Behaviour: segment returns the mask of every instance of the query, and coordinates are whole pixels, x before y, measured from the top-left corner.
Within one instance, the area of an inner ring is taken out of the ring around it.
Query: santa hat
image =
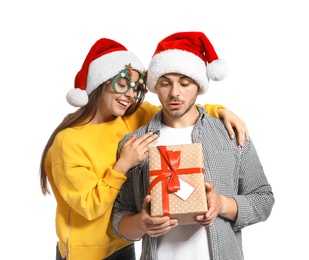
[[[144,67],[135,54],[129,51],[121,44],[113,40],[105,38],[101,38],[92,46],[83,64],[81,69],[77,74],[75,78],[75,88],[69,91],[66,96],[68,103],[76,107],[82,107],[88,103],[88,97],[92,92],[94,90],[104,82],[116,76],[121,70],[125,69],[125,65],[132,64],[130,65],[142,75],[144,72]]]
[[[227,66],[224,60],[219,59],[212,45],[203,32],[180,32],[171,35],[162,40],[158,45],[156,50],[151,60],[148,68],[147,85],[149,91],[155,93],[155,89],[154,89],[158,79],[163,75],[169,73],[176,73],[183,74],[195,80],[199,87],[199,94],[202,94],[206,92],[209,86],[209,79],[216,81],[223,80],[227,74]]]

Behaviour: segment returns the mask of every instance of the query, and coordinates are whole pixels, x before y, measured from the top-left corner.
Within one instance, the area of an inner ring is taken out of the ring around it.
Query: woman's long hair
[[[84,125],[90,122],[94,117],[97,111],[101,98],[102,92],[102,88],[110,82],[110,79],[95,89],[89,96],[89,100],[87,104],[77,110],[73,113],[68,114],[53,132],[47,142],[42,153],[40,164],[40,182],[42,193],[45,195],[50,194],[50,191],[48,187],[48,181],[45,166],[45,161],[47,153],[49,149],[52,145],[57,134],[61,131],[67,128]],[[143,92],[141,98],[137,100],[128,108],[123,116],[129,116],[133,114],[139,108],[143,101],[145,96],[143,93],[146,91],[143,89],[138,90]]]

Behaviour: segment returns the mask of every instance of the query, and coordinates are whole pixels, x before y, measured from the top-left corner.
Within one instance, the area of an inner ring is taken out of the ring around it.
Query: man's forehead
[[[160,78],[165,79],[170,79],[176,77],[179,79],[183,79],[188,78],[190,79],[191,78],[186,75],[177,73],[168,73],[163,75],[159,78],[162,79]]]

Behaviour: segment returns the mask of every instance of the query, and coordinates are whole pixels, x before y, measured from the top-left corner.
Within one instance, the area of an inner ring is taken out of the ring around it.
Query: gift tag
[[[173,193],[183,200],[186,201],[191,195],[195,190],[196,188],[191,185],[187,182],[180,178],[179,177],[180,186],[180,190],[179,190],[176,192]]]

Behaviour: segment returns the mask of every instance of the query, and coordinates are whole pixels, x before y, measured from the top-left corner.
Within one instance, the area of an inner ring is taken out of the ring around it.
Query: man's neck
[[[195,107],[194,108],[196,109],[192,109],[182,116],[177,118],[176,117],[172,117],[167,113],[166,113],[163,108],[162,119],[162,123],[167,126],[169,127],[176,128],[183,128],[191,126],[196,124],[196,122],[198,119],[200,114],[199,113],[198,109]]]

